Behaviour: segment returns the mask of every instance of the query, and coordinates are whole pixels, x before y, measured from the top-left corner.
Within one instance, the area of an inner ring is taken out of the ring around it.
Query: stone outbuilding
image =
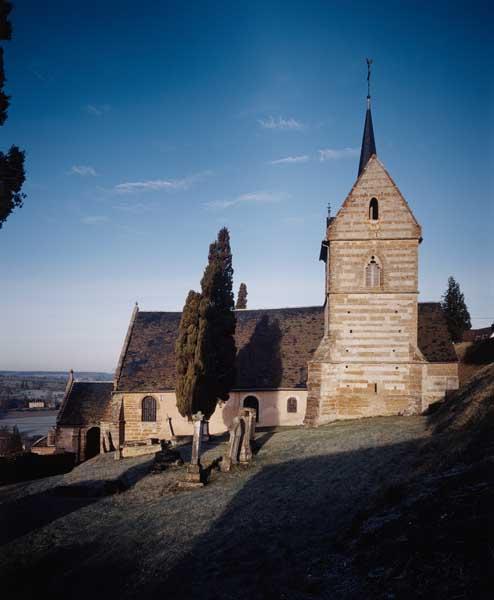
[[[93,457],[101,452],[115,449],[111,432],[111,418],[110,408],[113,385],[111,382],[79,382],[74,379],[73,370],[69,375],[63,402],[57,417],[55,436],[56,452],[70,452],[76,454],[76,462],[78,463]]]

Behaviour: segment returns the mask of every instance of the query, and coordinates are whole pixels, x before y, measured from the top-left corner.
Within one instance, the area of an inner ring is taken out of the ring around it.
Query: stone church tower
[[[369,95],[357,180],[336,216],[328,219],[326,237],[322,244],[321,258],[326,264],[326,291],[324,337],[309,364],[306,425],[317,425],[337,419],[382,415],[419,413],[423,408],[423,392],[428,374],[426,360],[417,345],[418,319],[418,246],[422,240],[421,229],[405,199],[377,156],[371,114]]]

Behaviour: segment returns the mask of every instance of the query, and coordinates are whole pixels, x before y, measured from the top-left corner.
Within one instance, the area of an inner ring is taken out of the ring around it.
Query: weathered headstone
[[[210,440],[209,425],[209,421],[207,420],[203,420],[202,429],[202,442],[209,442]]]
[[[255,425],[255,416],[256,412],[255,409],[249,408],[243,408],[240,412],[240,417],[244,424],[244,432],[240,452],[240,462],[245,464],[251,461],[252,457],[251,438],[252,440],[252,430]]]
[[[191,462],[187,467],[186,480],[179,482],[179,487],[186,488],[201,487],[204,485],[201,481],[201,471],[200,458],[203,418],[203,414],[199,412],[192,416],[193,426],[194,428],[193,432],[192,449]]]
[[[223,459],[221,463],[221,470],[224,472],[230,471],[232,464],[238,464],[239,450],[242,434],[242,420],[238,416],[233,419],[232,424],[229,430],[230,435],[227,455]]]

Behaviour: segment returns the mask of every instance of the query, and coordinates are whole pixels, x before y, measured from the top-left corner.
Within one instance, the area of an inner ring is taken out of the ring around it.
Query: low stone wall
[[[115,453],[115,459],[129,458],[141,456],[149,454],[154,454],[162,449],[161,448],[160,444],[137,444],[135,445],[130,445],[121,447],[118,452]]]
[[[426,376],[424,377],[422,403],[422,410],[425,411],[432,403],[443,400],[448,391],[458,389],[459,385],[458,368],[458,363],[428,363],[427,366]]]

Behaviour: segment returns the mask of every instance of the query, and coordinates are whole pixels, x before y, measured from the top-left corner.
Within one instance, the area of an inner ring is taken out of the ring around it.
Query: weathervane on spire
[[[373,59],[367,58],[366,57],[367,67],[367,76],[368,92],[367,96],[368,104],[370,104],[370,97],[371,99],[370,90],[370,86],[371,70],[371,66],[373,62]]]

